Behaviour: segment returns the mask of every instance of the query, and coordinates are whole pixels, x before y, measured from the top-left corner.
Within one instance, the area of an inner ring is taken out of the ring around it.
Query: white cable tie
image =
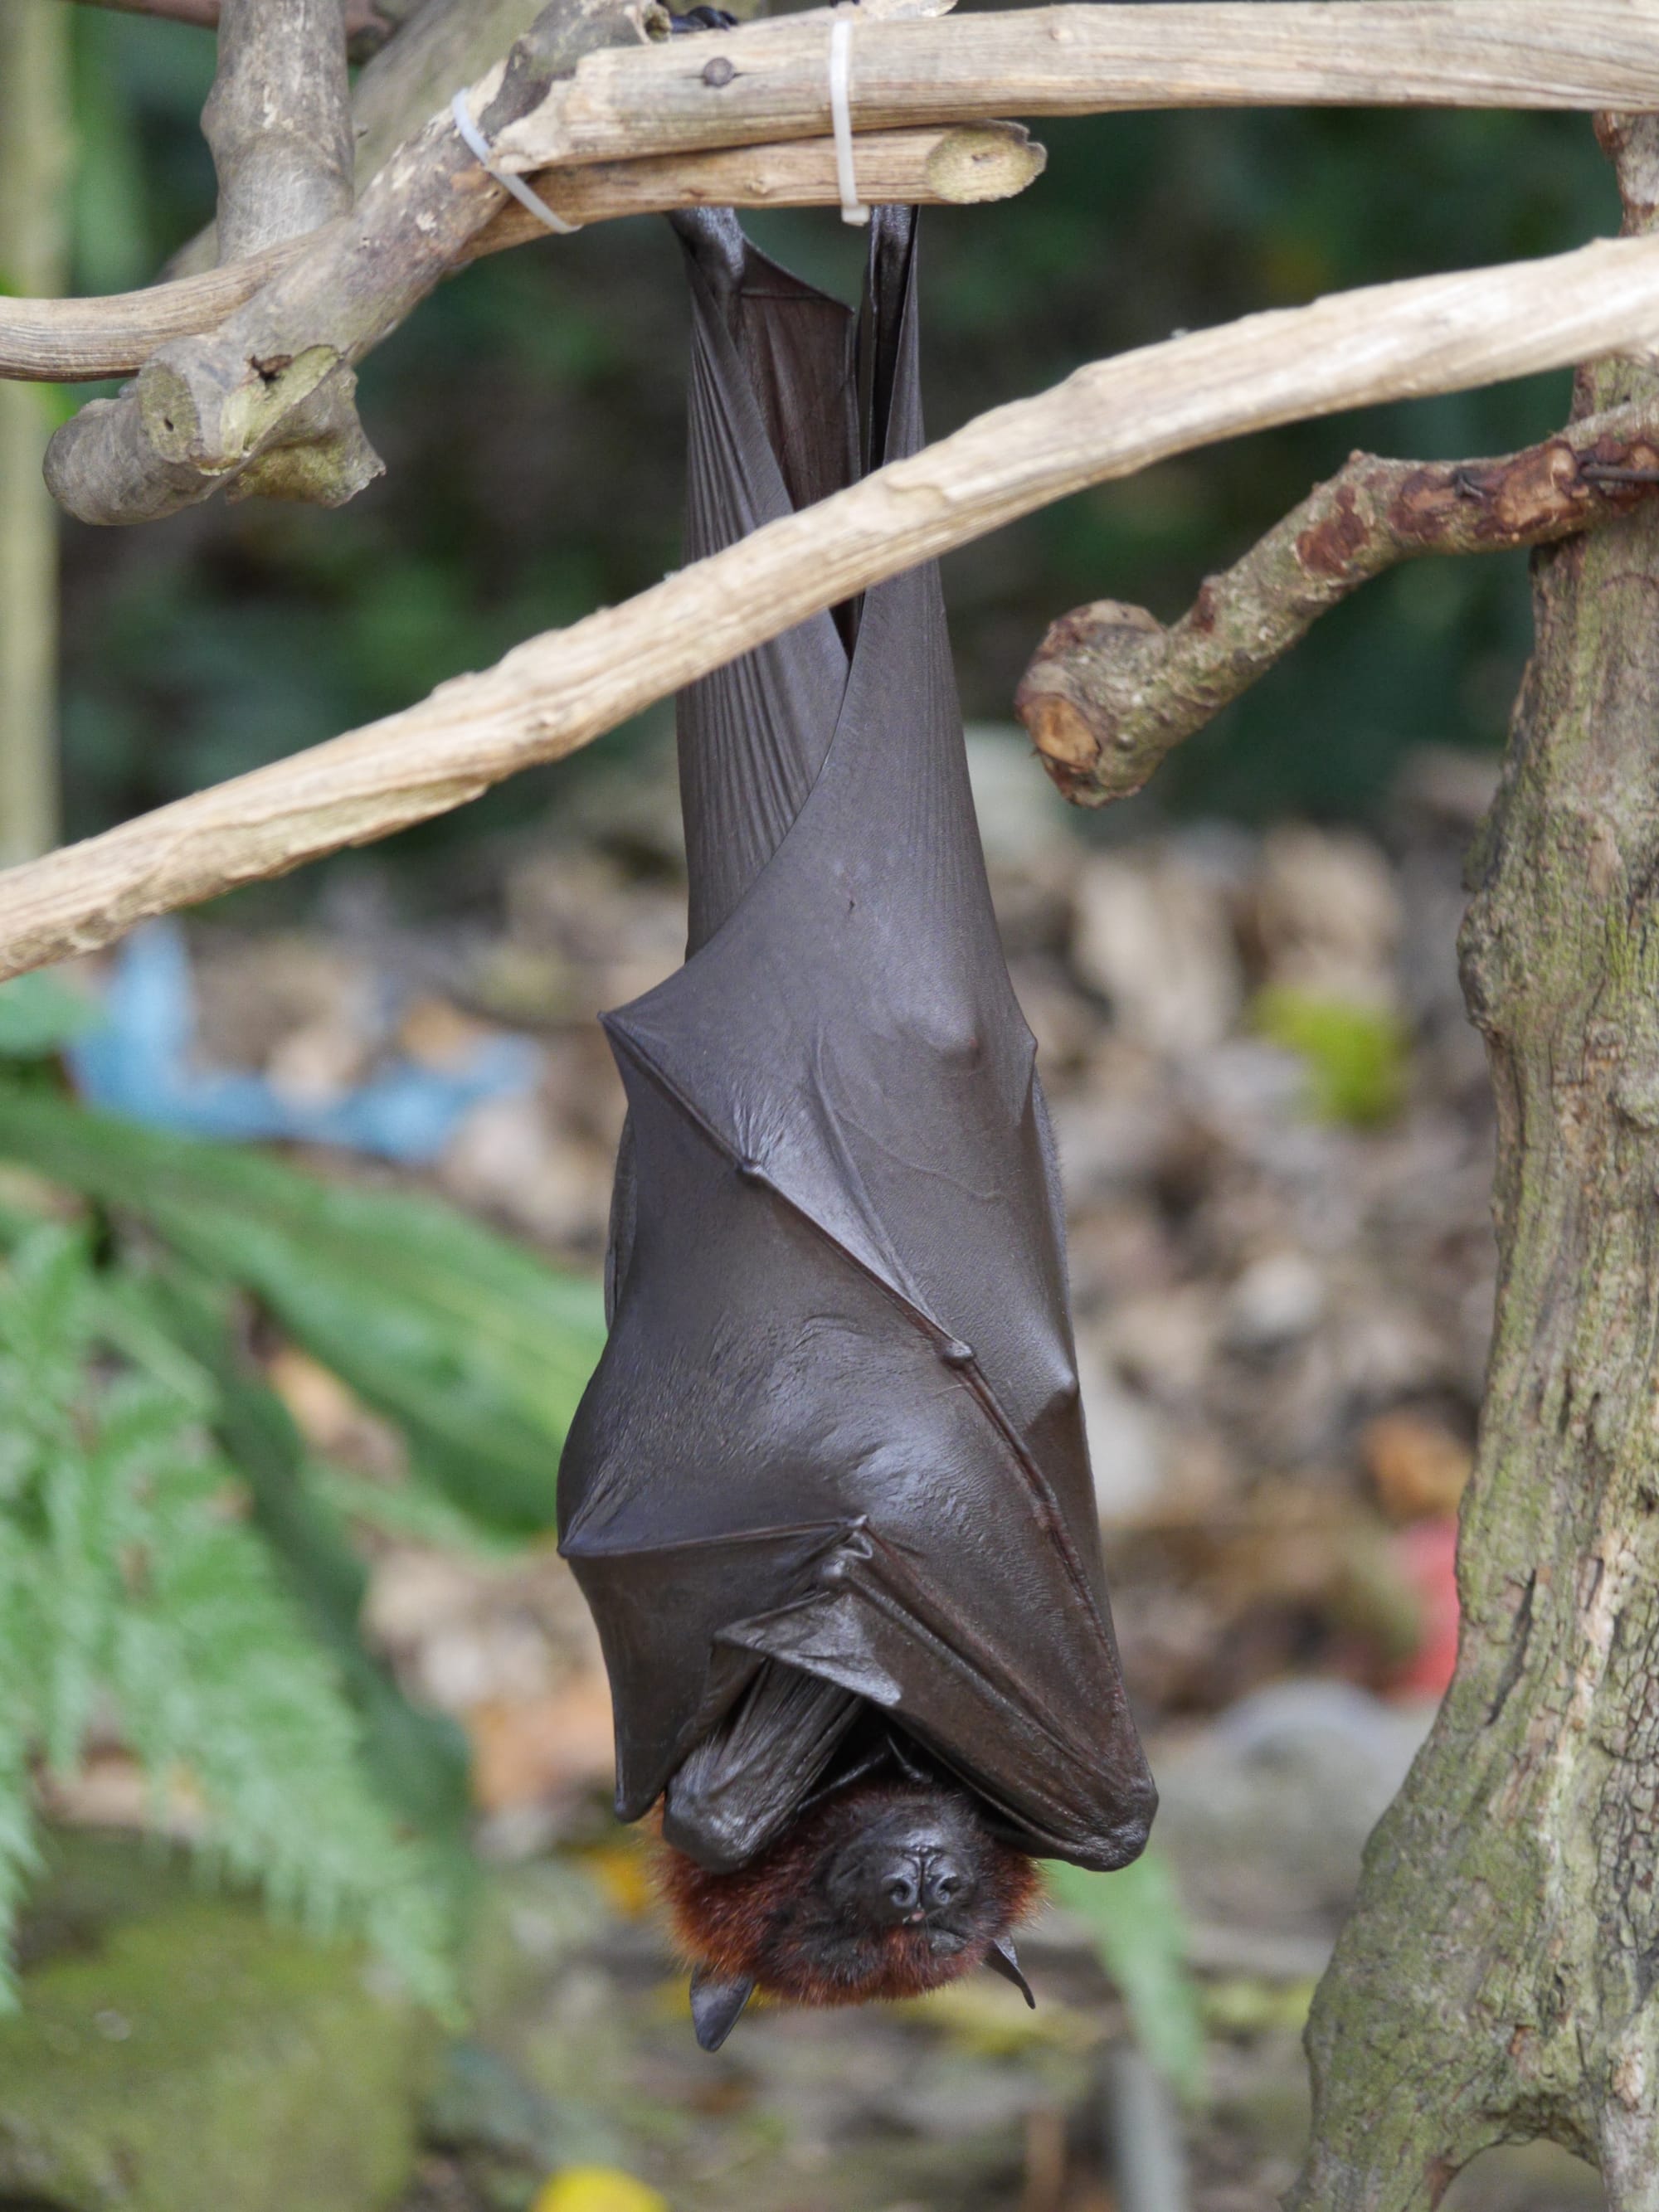
[[[842,222],[860,227],[868,223],[872,210],[858,198],[850,111],[850,71],[852,36],[855,17],[850,10],[836,14],[831,27],[829,61],[829,90],[837,179]]]
[[[584,228],[557,215],[520,177],[495,167],[489,147],[469,112],[465,91],[458,91],[452,99],[451,113],[461,138],[486,173],[550,230],[559,234],[572,234]]]

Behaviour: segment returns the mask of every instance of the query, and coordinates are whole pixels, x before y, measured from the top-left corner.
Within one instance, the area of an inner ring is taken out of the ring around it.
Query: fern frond
[[[24,1551],[0,1511],[0,2014],[15,2009],[16,1996],[10,1938],[27,1882],[38,1866],[29,1767],[27,1717],[31,1703],[27,1660],[31,1647],[17,1632],[22,1627],[16,1592],[26,1566]]]
[[[180,1390],[162,1372],[116,1370],[99,1346],[100,1290],[81,1243],[57,1228],[27,1237],[0,1282],[0,1917],[3,1939],[28,1863],[27,1759],[35,1744],[61,1769],[75,1760],[97,1698],[112,1700],[125,1738],[159,1791],[187,1777],[205,1806],[210,1844],[234,1874],[258,1881],[273,1903],[318,1929],[359,1929],[418,1995],[441,2006],[449,1997],[443,1893],[421,1846],[404,1835],[367,1778],[356,1721],[333,1665],[279,1581],[264,1543],[247,1522],[247,1492],[202,1427],[200,1385]]]

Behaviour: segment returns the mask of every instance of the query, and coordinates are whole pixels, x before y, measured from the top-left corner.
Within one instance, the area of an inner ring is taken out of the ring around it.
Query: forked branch
[[[1050,625],[1017,691],[1016,709],[1054,781],[1075,804],[1101,805],[1138,791],[1168,753],[1254,684],[1296,646],[1322,615],[1398,562],[1431,554],[1464,554],[1551,544],[1629,510],[1659,485],[1659,419],[1651,409],[1632,405],[1576,422],[1543,443],[1498,459],[1428,464],[1357,453],[1224,574],[1206,580],[1188,612],[1167,629],[1143,608],[1106,599],[1075,609]]]
[[[135,922],[447,811],[519,769],[563,757],[650,703],[821,609],[1076,490],[1231,435],[1358,405],[1460,389],[1632,349],[1648,355],[1659,331],[1659,236],[1600,243],[1555,258],[1381,287],[1187,336],[1081,370],[1048,393],[997,409],[921,453],[664,580],[630,601],[523,644],[490,671],[447,683],[420,705],[0,877],[0,975],[108,944]]]
[[[61,300],[0,299],[0,377],[71,381],[131,374],[165,343],[210,331],[322,242],[313,234],[276,245],[229,265],[125,295]],[[530,183],[562,219],[585,227],[623,216],[696,205],[771,206],[834,205],[839,198],[833,144],[822,138],[599,164],[532,174]],[[860,193],[870,204],[969,204],[1010,198],[1042,173],[1046,152],[1016,123],[860,134],[856,155]],[[509,199],[465,246],[457,265],[548,234],[530,212]]]
[[[1659,0],[1554,0],[1550,9],[1516,9],[1510,0],[1369,0],[1363,8],[1299,0],[1184,0],[1175,5],[1073,5],[932,21],[941,0],[863,0],[849,83],[853,119],[865,131],[959,121],[1011,106],[1035,114],[1216,103],[1400,101],[1511,106],[1659,106]],[[345,391],[347,373],[465,252],[500,204],[499,187],[461,156],[453,126],[442,112],[391,156],[365,191],[348,240],[329,233],[207,338],[169,341],[144,367],[134,392],[88,410],[54,442],[48,477],[59,500],[83,520],[145,520],[199,498],[293,435],[289,416]],[[621,1],[569,0],[545,10],[506,70],[473,88],[498,163],[523,172],[829,134],[826,11],[748,25],[708,39],[645,40],[640,25],[665,26],[660,10],[641,0],[629,38]],[[349,495],[349,483],[295,484],[305,496]]]
[[[447,111],[387,162],[364,191],[349,223],[327,225],[311,250],[274,278],[209,336],[171,341],[149,357],[132,387],[116,399],[92,402],[48,447],[46,480],[58,502],[82,520],[114,525],[155,519],[204,499],[265,454],[289,447],[296,428],[311,436],[316,410],[349,404],[354,366],[455,265],[507,196],[467,150]],[[540,100],[550,81],[598,42],[645,40],[641,8],[629,0],[554,0],[512,52],[477,104],[488,137]],[[334,502],[358,488],[347,471],[292,489],[292,495]]]

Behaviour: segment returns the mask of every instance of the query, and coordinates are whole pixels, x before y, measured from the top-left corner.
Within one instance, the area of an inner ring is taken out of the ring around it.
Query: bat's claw
[[[748,1978],[720,1979],[702,1965],[693,1970],[690,1984],[690,2004],[695,2031],[700,2048],[712,2053],[720,2048],[754,1992],[755,1983]]]
[[[987,1951],[984,1962],[986,1966],[1019,1990],[1030,2008],[1035,2008],[1036,2001],[1018,1964],[1014,1945],[1006,1936],[994,1938]]]

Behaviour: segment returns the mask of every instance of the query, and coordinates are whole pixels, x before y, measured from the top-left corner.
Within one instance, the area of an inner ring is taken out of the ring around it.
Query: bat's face
[[[664,1853],[663,1883],[681,1945],[705,1986],[761,1990],[799,2004],[837,2005],[912,1995],[934,1989],[985,1963],[1034,1899],[1039,1885],[1030,1860],[991,1837],[968,1796],[937,1785],[894,1779],[854,1784],[813,1808],[773,1847],[734,1873],[710,1874],[672,1849]]]

